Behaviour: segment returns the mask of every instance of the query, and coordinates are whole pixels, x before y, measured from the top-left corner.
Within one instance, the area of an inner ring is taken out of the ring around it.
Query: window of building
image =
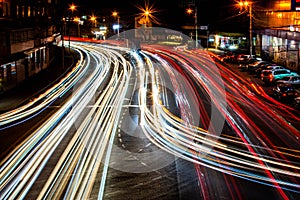
[[[4,32],[0,32],[0,47],[6,47],[7,46],[6,43],[6,33]]]
[[[25,6],[22,6],[22,10],[21,12],[23,19],[25,16]]]
[[[27,14],[27,16],[30,17],[31,15],[31,7],[29,5],[27,11],[28,9]]]
[[[11,35],[11,44],[19,43],[21,42],[25,42],[33,39],[33,30],[31,29],[24,29],[26,30],[13,31]]]
[[[35,17],[36,15],[36,8],[34,6],[32,9],[32,16]]]
[[[275,1],[270,1],[271,7],[272,7],[276,10],[291,10],[291,0],[273,0]]]
[[[10,16],[11,15],[10,11],[10,7],[8,2],[4,2],[4,8],[3,6],[4,10],[3,9],[4,13],[4,16]]]
[[[34,71],[35,69],[35,53],[34,51],[31,55],[30,59],[31,71]]]
[[[10,15],[9,10],[9,3],[2,0],[0,0],[0,17],[7,16],[9,16]]]
[[[20,42],[20,38],[21,38],[19,31],[14,31],[13,33],[12,31],[11,44],[15,44],[19,42]]]
[[[28,31],[28,40],[30,40],[34,39],[34,30],[32,29]]]
[[[16,17],[19,18],[19,5],[16,5]]]
[[[0,2],[0,17],[4,16],[3,11],[4,7],[3,9],[3,2]]]

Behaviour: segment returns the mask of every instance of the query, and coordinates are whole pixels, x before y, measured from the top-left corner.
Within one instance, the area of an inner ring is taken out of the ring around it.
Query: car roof
[[[297,77],[300,77],[300,75],[294,75],[296,76],[291,75],[289,76],[285,76],[291,78]]]
[[[281,67],[283,66],[277,65],[268,65],[268,67]]]
[[[274,70],[270,70],[275,72],[276,71],[291,71],[288,69],[276,69]]]
[[[280,71],[285,71],[289,72],[291,70],[285,69],[267,69],[269,70],[264,70],[264,72],[269,72],[271,73],[274,72],[272,73]]]

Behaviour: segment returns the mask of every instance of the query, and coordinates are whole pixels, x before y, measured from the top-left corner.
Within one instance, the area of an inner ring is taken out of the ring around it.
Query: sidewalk
[[[31,98],[36,95],[44,91],[63,77],[65,73],[71,70],[73,65],[76,63],[76,59],[74,55],[69,55],[65,52],[65,67],[63,68],[62,64],[61,57],[57,57],[51,64],[48,68],[31,77],[18,85],[14,88],[10,90],[6,91],[0,95],[0,113],[3,113],[13,109],[25,103]]]

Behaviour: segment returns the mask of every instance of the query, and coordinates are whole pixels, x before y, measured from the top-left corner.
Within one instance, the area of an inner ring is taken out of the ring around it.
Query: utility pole
[[[195,6],[195,36],[196,44],[196,48],[198,48],[198,27],[197,22],[198,24],[197,19],[197,6]]]
[[[249,41],[250,47],[249,52],[252,57],[253,53],[253,45],[252,30],[252,20],[253,22],[252,6],[253,2],[249,1],[241,1],[238,3],[241,8],[244,7],[245,7],[247,10],[249,6],[249,22],[250,20],[249,25]]]
[[[195,6],[194,15],[194,20],[195,36],[195,47],[198,48],[198,28],[197,13],[197,6],[194,5],[196,4],[192,4],[192,6]],[[190,8],[188,10],[187,8],[187,13],[190,14],[194,11]]]
[[[119,39],[120,32],[119,29],[120,31],[120,19],[119,15],[117,19],[118,26],[117,33]]]
[[[252,13],[252,3],[250,3],[249,8],[249,13],[250,21],[249,30],[250,44],[250,55],[252,58],[253,45],[252,30],[252,16],[253,18]]]

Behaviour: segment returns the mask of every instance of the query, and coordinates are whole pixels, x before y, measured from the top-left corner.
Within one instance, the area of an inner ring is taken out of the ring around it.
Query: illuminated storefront
[[[32,76],[38,73],[42,70],[48,67],[49,61],[49,51],[50,49],[43,46],[44,47],[36,48],[32,49],[28,51],[25,51],[24,54],[20,54],[22,57],[13,61],[9,61],[0,65],[0,75],[1,85],[5,85],[5,89],[8,89],[13,87],[19,83]]]
[[[214,47],[218,49],[232,51],[239,50],[247,48],[247,39],[243,34],[233,33],[227,33],[223,34],[209,35],[210,41],[210,46]]]

